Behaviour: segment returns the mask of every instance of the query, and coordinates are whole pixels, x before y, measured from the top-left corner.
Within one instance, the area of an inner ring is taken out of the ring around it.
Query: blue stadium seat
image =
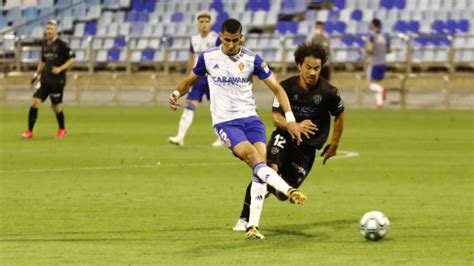
[[[156,5],[156,1],[154,0],[146,0],[144,4],[143,12],[144,11],[146,11],[151,13],[155,11]]]
[[[283,21],[278,21],[275,27],[276,31],[280,34],[282,35],[286,34],[287,28],[287,23]]]
[[[345,0],[333,0],[333,7],[334,7],[339,10],[341,10],[345,8]],[[354,0],[349,0],[352,1]]]
[[[89,35],[95,35],[97,30],[97,25],[95,21],[89,21],[85,23],[84,35],[88,36]]]
[[[432,24],[432,29],[436,32],[434,33],[440,34],[444,34],[445,24],[443,21],[439,20],[435,20]]]
[[[381,0],[380,5],[382,7],[386,9],[392,9],[394,6],[394,1],[392,0]]]
[[[253,11],[263,10],[268,11],[270,10],[270,1],[268,0],[249,0],[247,4],[246,5],[246,10]]]
[[[138,13],[135,11],[129,11],[125,13],[125,18],[123,19],[127,22],[134,22],[138,20],[137,15],[138,17]]]
[[[335,31],[341,34],[345,33],[346,25],[346,23],[342,21],[339,21],[334,24],[334,31]]]
[[[173,22],[181,22],[183,21],[183,17],[184,17],[183,13],[178,11],[179,12],[176,12],[172,15],[171,20]]]
[[[117,36],[114,40],[114,47],[121,48],[125,47],[126,43],[125,36]]]
[[[142,53],[141,60],[147,62],[153,61],[153,60],[155,56],[155,50],[151,48],[147,48],[142,51]]]
[[[408,28],[408,26],[406,22],[401,20],[399,21],[397,21],[394,27],[394,30],[401,33],[406,33]]]
[[[143,12],[138,12],[137,16],[137,20],[135,21],[142,22],[148,22],[149,20],[149,13],[146,11],[141,11]]]
[[[361,10],[360,9],[356,9],[352,11],[351,15],[351,19],[357,21],[361,21],[363,17],[363,14]]]
[[[419,33],[420,25],[421,24],[417,21],[410,21],[406,24],[407,28],[406,27],[407,31],[414,33]]]
[[[144,10],[145,4],[144,0],[133,0],[131,8],[133,10],[139,12]]]
[[[406,5],[406,0],[394,0],[393,3],[393,7],[397,8],[398,9],[405,9]],[[414,0],[410,0],[412,1]]]
[[[113,49],[109,49],[107,55],[107,60],[111,62],[116,62],[120,60],[120,58],[121,50],[117,48],[111,48]]]
[[[458,24],[455,20],[449,19],[451,20],[446,21],[445,27],[449,35],[450,34],[455,34],[457,30],[458,26]]]
[[[296,21],[291,21],[287,23],[287,29],[290,33],[295,34],[297,33],[298,29],[298,22]]]
[[[460,19],[458,23],[458,27],[462,32],[467,33],[469,30],[469,20],[465,19]]]

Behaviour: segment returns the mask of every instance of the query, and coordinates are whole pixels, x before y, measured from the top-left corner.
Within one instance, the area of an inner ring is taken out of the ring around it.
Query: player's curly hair
[[[316,42],[305,42],[301,44],[300,44],[295,51],[294,55],[296,64],[301,66],[303,62],[305,57],[312,56],[316,58],[321,60],[321,65],[323,65],[327,62],[328,58],[328,52],[324,46],[320,43]]]

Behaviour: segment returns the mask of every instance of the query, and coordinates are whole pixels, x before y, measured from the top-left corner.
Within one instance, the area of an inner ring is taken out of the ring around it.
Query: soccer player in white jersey
[[[369,89],[375,92],[375,96],[377,108],[382,109],[384,106],[384,102],[386,98],[387,89],[382,84],[385,75],[386,69],[386,54],[391,52],[390,44],[390,40],[389,36],[382,33],[381,30],[381,20],[374,18],[371,23],[371,29],[372,33],[370,36],[365,48],[366,54],[369,59],[368,73],[369,85]]]
[[[265,127],[257,114],[252,89],[252,75],[258,76],[275,95],[285,115],[288,133],[300,144],[301,140],[301,135],[297,126],[285,91],[277,81],[271,70],[267,66],[261,57],[255,53],[241,46],[243,36],[241,23],[237,20],[232,18],[223,22],[221,30],[221,37],[222,45],[206,51],[200,55],[196,65],[191,73],[178,83],[176,90],[169,96],[170,107],[175,111],[179,106],[177,99],[188,91],[190,86],[201,78],[208,78],[211,98],[210,104],[213,126],[221,139],[235,155],[241,159],[253,169],[253,175],[250,193],[251,197],[251,203],[249,219],[247,226],[246,239],[263,239],[264,237],[258,230],[259,221],[265,197],[267,184],[273,187],[278,191],[288,196],[290,203],[303,204],[306,198],[301,192],[290,186],[271,168],[266,165],[266,142]]]
[[[199,32],[199,34],[192,36],[190,42],[190,47],[187,65],[187,70],[186,74],[190,73],[196,64],[198,56],[204,51],[210,48],[220,45],[221,43],[218,33],[211,31],[211,17],[209,13],[205,12],[200,12],[197,17]],[[187,97],[184,109],[180,119],[178,131],[176,136],[169,137],[168,141],[172,144],[183,146],[185,136],[193,121],[195,111],[205,94],[208,100],[210,99],[209,94],[209,88],[207,79],[202,79],[195,83]],[[211,144],[216,147],[222,146],[222,143],[219,138]]]

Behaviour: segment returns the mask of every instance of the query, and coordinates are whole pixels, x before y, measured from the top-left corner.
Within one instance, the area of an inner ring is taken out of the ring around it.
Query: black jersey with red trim
[[[301,87],[298,82],[299,76],[293,76],[281,82],[280,83],[285,90],[288,96],[292,110],[295,116],[296,122],[300,122],[309,118],[318,127],[318,131],[308,139],[303,134],[302,136],[304,145],[318,149],[322,147],[328,138],[330,127],[330,120],[332,115],[336,117],[344,111],[344,103],[339,94],[338,90],[324,79],[320,77],[315,86],[310,86],[307,90]],[[275,97],[273,105],[272,112],[284,113]],[[288,133],[284,130],[278,128],[275,130],[279,131],[283,134]]]

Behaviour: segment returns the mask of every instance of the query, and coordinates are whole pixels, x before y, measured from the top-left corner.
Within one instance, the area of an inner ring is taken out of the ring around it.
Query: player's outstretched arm
[[[322,156],[324,156],[323,163],[323,164],[331,157],[335,156],[336,154],[340,139],[341,138],[344,126],[344,112],[341,112],[335,119],[332,138],[331,143],[326,146],[323,151],[321,155]]]
[[[175,90],[170,94],[169,99],[169,104],[171,109],[175,111],[179,108],[180,105],[177,101],[180,97],[188,92],[190,88],[195,82],[201,78],[193,73],[194,72],[191,72],[184,78],[179,82]]]
[[[301,137],[301,133],[296,123],[295,117],[292,112],[288,97],[285,91],[281,85],[277,82],[275,76],[272,74],[266,79],[262,81],[271,89],[279,103],[282,109],[285,113],[285,116],[287,124],[286,126],[289,133],[297,142],[297,144],[300,144],[302,140]]]

